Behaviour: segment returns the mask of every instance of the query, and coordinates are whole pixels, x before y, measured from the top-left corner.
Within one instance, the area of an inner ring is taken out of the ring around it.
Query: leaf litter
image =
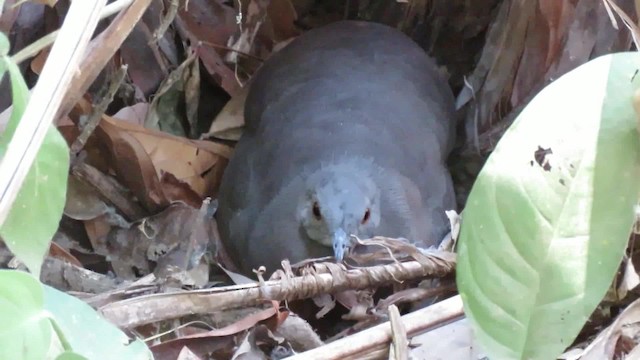
[[[417,336],[396,313],[390,314],[387,309],[395,304],[405,313],[456,294],[451,275],[456,259],[450,248],[423,250],[391,238],[362,239],[357,245],[367,250],[350,258],[349,268],[318,259],[296,264],[283,263],[283,270],[257,282],[238,274],[220,242],[213,216],[220,178],[244,124],[242,109],[252,75],[265,59],[304,31],[352,15],[401,27],[442,63],[458,96],[458,111],[464,127],[463,146],[452,166],[459,204],[463,204],[479,168],[519,110],[546,84],[600,54],[631,49],[633,37],[628,28],[612,25],[612,19],[638,18],[633,0],[616,1],[612,10],[609,0],[469,1],[396,2],[362,1],[349,9],[337,0],[319,4],[302,0],[254,0],[236,3],[200,0],[159,2],[140,0],[103,23],[59,113],[57,126],[71,145],[121,65],[127,64],[126,75],[72,166],[64,218],[43,267],[43,281],[86,301],[115,323],[143,334],[157,359],[216,357],[234,359],[281,358],[326,346],[329,355],[335,340],[375,329],[374,325],[389,321],[394,332],[376,354],[398,358],[406,347],[415,357],[425,351],[414,340],[427,344],[444,336],[433,331]],[[632,241],[614,292],[601,306],[597,324],[589,324],[564,358],[618,358],[625,353],[637,353],[638,327],[634,326],[638,295],[637,252]],[[10,35],[13,55],[56,27],[68,8],[68,0],[23,2],[6,1],[0,21],[0,30]],[[46,47],[20,66],[30,86],[37,77],[49,53]],[[7,80],[0,83],[0,128],[11,111]],[[473,345],[473,340],[463,336],[449,343],[442,356]],[[362,356],[362,344],[355,340],[351,347],[343,347],[341,355]],[[3,266],[19,267],[3,245],[0,252]],[[457,214],[449,214],[455,231],[450,240],[455,243],[459,226]],[[616,318],[609,310],[630,304]],[[422,332],[442,324],[437,321],[423,324]],[[176,13],[165,18],[168,11],[177,5]],[[454,311],[451,320],[462,315]]]

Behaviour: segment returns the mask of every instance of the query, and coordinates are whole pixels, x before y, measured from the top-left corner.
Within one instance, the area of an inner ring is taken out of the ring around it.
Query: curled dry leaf
[[[297,15],[296,10],[291,1],[292,0],[271,0],[267,8],[268,22],[266,25],[271,28],[273,35],[272,40],[275,42],[280,42],[284,40],[298,36],[302,32],[295,26],[295,22],[297,19]]]
[[[374,302],[373,298],[374,290],[370,289],[366,289],[362,290],[347,290],[336,294],[336,300],[348,309],[349,309],[349,313],[342,316],[342,318],[346,320],[352,320],[357,321],[370,319],[371,317],[368,311],[374,307]]]
[[[597,337],[584,351],[580,360],[596,360],[620,358],[624,358],[624,354],[616,353],[616,346],[619,340],[624,333],[623,328],[631,329],[633,333],[632,335],[636,337],[640,335],[640,329],[637,325],[640,322],[640,298],[632,303],[618,316],[614,322],[600,333]],[[628,328],[631,324],[637,324],[634,327]]]
[[[162,16],[163,6],[163,2],[159,1],[153,1],[149,6],[144,16],[135,26],[119,48],[119,54],[123,63],[128,65],[127,74],[135,86],[142,90],[145,95],[149,96],[154,93],[161,82],[168,75],[168,65],[173,66],[170,60],[175,58],[174,50],[165,45],[165,49],[170,53],[166,55],[158,46],[158,42],[153,41],[153,30],[155,30],[157,25],[154,20],[158,19]]]
[[[133,124],[143,126],[145,118],[149,108],[149,103],[140,102],[134,105],[125,107],[121,109],[115,114],[112,116],[115,118]]]
[[[263,325],[259,325],[249,331],[249,332],[233,356],[231,360],[250,360],[276,358],[284,358],[294,354],[289,343],[283,337],[275,335],[270,329]],[[267,352],[266,355],[263,351],[264,348]]]
[[[61,260],[65,261],[81,268],[84,267],[83,266],[78,259],[65,249],[56,243],[51,241],[48,256]]]
[[[187,221],[181,225],[189,229],[187,233],[180,234],[178,244],[169,251],[163,253],[161,257],[156,260],[157,265],[154,271],[155,276],[160,280],[164,280],[171,277],[175,280],[177,276],[182,276],[181,273],[185,273],[190,280],[189,285],[204,286],[208,281],[209,271],[209,267],[203,256],[209,246],[212,242],[213,235],[212,230],[213,223],[211,221],[213,211],[210,211],[210,199],[208,198],[203,201],[201,206],[197,213],[192,211],[191,207],[185,206],[190,215],[187,219],[181,219]],[[187,285],[183,280],[180,284]],[[180,214],[177,220],[180,219]]]
[[[483,152],[493,147],[496,140],[508,126],[500,125],[501,130],[491,134],[491,130],[496,127],[496,123],[507,116],[504,120],[509,122],[513,120],[508,114],[511,110],[516,111],[548,83],[589,60],[604,54],[629,50],[631,43],[631,36],[625,27],[614,28],[602,0],[542,0],[537,2],[523,1],[503,2],[496,18],[489,30],[486,43],[477,66],[468,80],[469,86],[458,95],[458,106],[474,98],[465,120],[467,137],[476,143],[472,145]],[[627,14],[634,14],[634,0],[620,0],[615,2]],[[486,132],[494,141],[487,142],[478,140],[479,135]]]
[[[190,133],[194,133],[196,124],[195,115],[197,111],[199,96],[199,82],[198,69],[197,53],[191,50],[188,57],[174,70],[163,81],[155,94],[146,114],[144,126],[151,129],[159,129],[164,131],[181,137],[185,137]],[[185,116],[189,123],[191,130],[185,129],[184,124]],[[186,113],[183,111],[182,104],[186,106]],[[194,81],[196,82],[194,90]]]
[[[211,1],[207,0],[190,0],[188,8],[181,7],[175,20],[176,28],[183,38],[187,38],[193,44],[205,44],[197,49],[199,58],[207,71],[226,92],[233,96],[239,88],[234,71],[225,64],[219,52],[219,47],[225,47],[229,39],[236,29],[235,13],[232,7],[224,5],[222,0]]]
[[[626,258],[623,263],[623,272],[622,279],[619,284],[616,292],[618,301],[619,300],[623,299],[627,296],[628,292],[636,288],[640,283],[640,278],[632,260],[632,258]]]
[[[245,102],[251,83],[248,83],[237,92],[227,103],[216,117],[212,123],[209,132],[202,136],[212,137],[221,139],[237,141],[241,137],[244,125],[244,108]]]
[[[94,219],[101,215],[106,214],[109,210],[107,205],[95,192],[91,187],[72,174],[69,175],[67,183],[67,192],[64,210],[64,214],[69,217],[76,220],[85,220]]]
[[[161,343],[151,347],[156,359],[174,359],[178,351],[184,347],[189,347],[196,355],[203,356],[220,351],[223,352],[233,346],[235,342],[235,335],[250,329],[259,324],[263,324],[275,320],[276,327],[287,319],[286,312],[280,312],[277,307],[277,302],[273,302],[272,306],[263,310],[253,311],[248,315],[239,320],[220,328],[207,331],[206,330],[190,331],[188,335],[178,337],[178,338]],[[271,326],[258,325],[266,329]],[[153,311],[161,311],[161,309],[153,309]]]
[[[92,247],[97,254],[108,254],[106,243],[106,237],[112,229],[112,225],[110,224],[107,214],[101,216],[94,219],[83,221],[84,227]]]
[[[196,209],[181,203],[174,203],[165,210],[155,215],[138,222],[128,229],[115,228],[110,231],[106,240],[108,255],[124,273],[129,273],[129,269],[137,268],[140,272],[146,275],[151,271],[151,262],[158,263],[154,273],[159,278],[168,277],[178,272],[190,270],[198,265],[212,238],[212,223],[206,209]]]
[[[163,186],[163,174],[169,173],[182,183],[184,183],[200,197],[216,194],[221,176],[232,149],[228,146],[207,141],[190,140],[146,128],[104,115],[95,134],[111,155],[111,165],[116,171],[121,182],[130,189],[148,210],[156,211],[167,206],[170,200],[182,200],[168,197]]]
[[[254,46],[254,42],[259,31],[263,23],[263,20],[266,16],[270,0],[249,0],[246,5],[242,4],[246,9],[243,8],[237,9],[243,13],[243,22],[242,26],[238,27],[236,33],[228,42],[229,46],[236,51],[228,53],[225,59],[232,63],[238,63],[238,52],[243,53],[251,53]]]

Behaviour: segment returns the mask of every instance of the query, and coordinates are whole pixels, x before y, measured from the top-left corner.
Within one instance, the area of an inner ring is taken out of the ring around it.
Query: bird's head
[[[304,231],[309,238],[323,245],[332,247],[335,258],[341,262],[350,244],[350,235],[362,236],[369,233],[380,224],[380,194],[379,189],[372,179],[364,176],[359,176],[350,171],[340,172],[326,170],[315,174],[306,180],[306,191],[298,205],[298,218]]]

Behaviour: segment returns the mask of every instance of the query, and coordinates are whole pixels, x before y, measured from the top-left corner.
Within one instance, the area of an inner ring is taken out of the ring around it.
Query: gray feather
[[[452,147],[454,135],[453,96],[435,63],[411,40],[396,30],[383,25],[350,21],[343,21],[309,31],[269,58],[254,77],[245,105],[245,131],[223,176],[217,216],[223,243],[245,272],[264,264],[269,271],[274,271],[285,257],[293,263],[310,257],[331,255],[333,250],[308,236],[342,225],[361,232],[358,236],[377,235],[408,238],[423,246],[435,245],[445,234],[449,225],[443,211],[456,208],[452,183],[444,162]],[[358,223],[367,206],[378,206],[379,210],[368,225],[343,225]],[[310,205],[317,197],[324,207],[322,221],[313,218]]]

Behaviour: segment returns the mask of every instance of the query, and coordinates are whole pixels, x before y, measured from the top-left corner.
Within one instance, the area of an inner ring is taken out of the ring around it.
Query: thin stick
[[[248,306],[255,306],[267,300],[292,300],[308,298],[324,293],[333,293],[350,289],[366,289],[419,278],[444,276],[452,271],[455,266],[455,257],[450,253],[435,250],[432,255],[428,256],[431,262],[427,264],[412,261],[347,270],[333,269],[331,273],[322,273],[277,280],[266,281],[261,284],[248,284],[173,293],[147,295],[116,302],[103,306],[99,310],[105,317],[117,326],[125,328],[133,328],[141,325],[198,313],[207,313]]]
[[[94,108],[85,125],[82,127],[80,135],[76,138],[71,146],[70,152],[72,160],[73,161],[78,153],[81,151],[88,139],[98,125],[107,108],[112,101],[124,78],[127,72],[127,65],[122,65],[113,76],[107,90],[103,97]]]
[[[398,309],[396,305],[392,305],[388,308],[392,337],[392,342],[390,350],[391,353],[389,358],[395,360],[408,360],[409,356],[408,352],[409,344],[406,330]]]
[[[390,321],[314,349],[287,358],[287,360],[297,360],[318,359],[327,360],[351,358],[357,358],[361,359],[367,354],[386,348],[392,340],[392,333]],[[425,332],[436,328],[464,316],[462,299],[458,295],[433,305],[416,311],[401,317],[408,336],[413,337]]]

